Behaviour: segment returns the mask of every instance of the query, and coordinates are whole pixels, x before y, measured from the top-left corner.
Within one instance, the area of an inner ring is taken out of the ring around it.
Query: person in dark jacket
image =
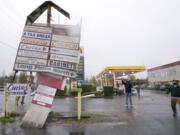
[[[129,80],[122,80],[122,84],[124,84],[125,88],[126,102],[127,107],[128,105],[128,99],[130,103],[130,106],[134,105],[132,103],[132,96],[131,98],[132,94],[132,86]]]
[[[167,94],[168,92],[168,94],[171,93],[171,105],[173,113],[173,116],[177,116],[177,112],[176,105],[178,102],[179,100],[180,102],[180,87],[178,83],[178,80],[173,80],[172,83],[173,81],[173,85],[169,87]]]

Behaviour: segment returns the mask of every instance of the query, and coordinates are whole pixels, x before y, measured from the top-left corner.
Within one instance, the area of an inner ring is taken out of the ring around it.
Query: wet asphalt
[[[46,128],[42,129],[24,129],[20,127],[21,121],[18,117],[15,123],[0,124],[0,134],[15,135],[180,135],[180,106],[177,104],[178,116],[174,118],[172,115],[172,111],[170,105],[170,97],[160,92],[151,91],[147,90],[143,90],[141,94],[142,94],[139,100],[134,94],[133,99],[133,107],[125,107],[125,100],[124,96],[116,96],[113,98],[90,98],[82,99],[82,114],[91,114],[95,115],[96,120],[92,122],[79,123],[75,120],[71,123],[67,123],[66,120],[60,122],[50,123],[46,123]],[[54,104],[52,111],[57,112],[63,113],[65,115],[76,114],[76,98],[61,98],[59,99],[55,99]],[[27,97],[25,106],[19,105],[18,110],[20,112],[26,111],[29,100]],[[10,100],[9,110],[12,111],[13,109],[13,97],[11,97]],[[0,92],[0,112],[2,109],[2,92]]]

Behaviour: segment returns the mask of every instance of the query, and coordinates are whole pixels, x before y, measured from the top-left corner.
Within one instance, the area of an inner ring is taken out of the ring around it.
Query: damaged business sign
[[[42,24],[38,24],[34,23],[33,25],[25,25],[20,44],[18,50],[14,66],[14,70],[24,71],[41,72],[45,72],[67,77],[76,77],[77,65],[79,62],[79,55],[80,33],[80,26],[76,25],[77,26],[67,25],[53,25],[53,24],[48,27]]]

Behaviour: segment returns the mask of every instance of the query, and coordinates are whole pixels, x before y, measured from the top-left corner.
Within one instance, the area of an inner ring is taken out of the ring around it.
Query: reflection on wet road
[[[179,135],[180,129],[180,108],[178,105],[177,108],[179,113],[179,117],[175,118],[172,117],[172,113],[170,105],[170,97],[168,97],[164,94],[157,93],[150,91],[143,91],[143,94],[140,100],[135,96],[133,96],[133,102],[134,106],[132,108],[130,107],[127,108],[125,105],[125,100],[123,96],[119,96],[112,98],[90,98],[82,99],[82,111],[87,112],[93,114],[97,114],[100,116],[98,122],[90,123],[86,124],[70,123],[63,124],[63,123],[59,124],[55,124],[51,123],[52,124],[47,125],[45,129],[22,129],[20,126],[22,120],[18,120],[14,123],[10,123],[5,125],[1,124],[0,127],[0,134],[26,135],[58,135],[56,134],[65,135],[119,135],[117,134],[126,135],[142,135],[147,134],[145,135],[150,135],[154,134],[155,135],[159,134],[168,135],[172,134],[173,135]],[[76,98],[62,98],[60,99],[55,99],[53,108],[52,110],[57,112],[61,112],[68,115],[69,113],[76,112]],[[24,112],[28,106],[19,106],[19,111]],[[10,104],[10,111],[13,107],[13,104]],[[2,93],[0,93],[0,99],[2,99]],[[14,103],[13,102],[13,97],[10,102]],[[0,103],[1,107],[2,107],[2,102]],[[101,117],[102,115],[108,117]]]

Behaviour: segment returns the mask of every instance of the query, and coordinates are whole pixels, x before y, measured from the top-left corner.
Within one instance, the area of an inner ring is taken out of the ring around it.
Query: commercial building
[[[169,82],[173,80],[180,80],[180,61],[178,61],[171,63],[167,64],[152,68],[147,70],[148,72],[148,80],[151,85],[162,84],[160,83],[165,83]]]

